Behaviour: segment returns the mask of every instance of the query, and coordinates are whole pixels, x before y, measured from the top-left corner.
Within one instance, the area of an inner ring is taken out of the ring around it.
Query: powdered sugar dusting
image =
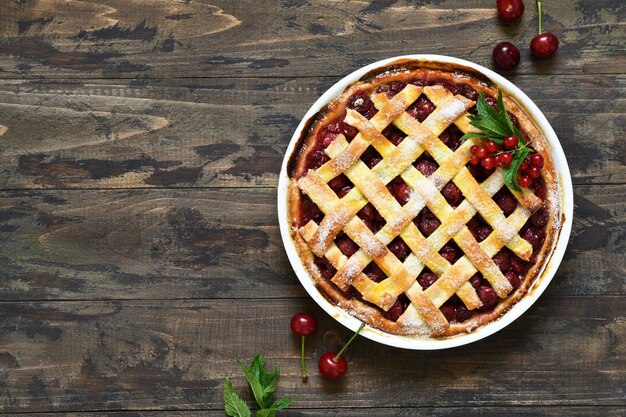
[[[333,164],[336,172],[343,172],[349,168],[353,165],[357,158],[348,151],[348,148],[333,159]]]
[[[454,120],[465,111],[465,104],[460,100],[456,98],[447,103],[443,106],[438,108],[439,110],[439,116],[446,121],[450,122]]]

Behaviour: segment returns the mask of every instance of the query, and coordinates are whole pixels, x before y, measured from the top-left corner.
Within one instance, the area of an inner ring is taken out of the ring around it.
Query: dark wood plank
[[[286,146],[308,108],[336,79],[264,79],[263,80],[205,79],[149,81],[2,81],[0,87],[0,132],[0,189],[61,188],[114,188],[275,186]],[[545,76],[539,82],[535,76],[519,76],[516,81],[546,113],[560,138],[568,158],[575,183],[626,183],[625,153],[626,141],[621,139],[626,119],[626,101],[623,97],[626,76]]]
[[[292,407],[280,412],[279,417],[294,417],[305,416],[310,417],[337,416],[360,417],[364,415],[373,416],[392,416],[401,417],[418,415],[422,417],[471,417],[475,416],[500,417],[505,413],[507,417],[559,417],[564,416],[577,417],[596,416],[601,415],[605,417],[622,417],[626,412],[626,407],[605,407],[601,406],[587,407],[583,406],[569,407],[565,406],[529,407],[518,406],[510,407],[430,407],[368,408],[301,409]],[[225,417],[223,410],[203,410],[201,411],[128,411],[61,413],[21,413],[20,416],[27,417],[164,417]]]
[[[276,0],[260,2],[222,0],[183,2],[126,1],[122,0],[66,2],[55,0],[45,0],[36,2],[0,2],[0,77],[49,78],[225,76],[279,76],[344,75],[363,65],[383,58],[417,52],[459,56],[490,67],[493,45],[505,39],[519,44],[524,58],[517,72],[526,74],[565,73],[622,73],[625,62],[623,53],[625,12],[620,1],[553,0],[544,6],[544,29],[558,34],[562,44],[556,56],[545,61],[529,58],[528,45],[536,33],[536,13],[532,4],[527,5],[527,11],[519,24],[505,25],[498,21],[493,1],[468,2],[461,0],[423,1],[406,4],[395,1],[365,2],[341,2]]]
[[[222,408],[221,387],[226,377],[231,377],[237,390],[250,397],[235,358],[251,358],[258,350],[265,353],[268,364],[280,364],[282,370],[278,395],[293,398],[301,408],[380,407],[447,407],[581,405],[624,406],[626,367],[625,297],[570,297],[546,296],[511,326],[486,340],[460,348],[436,352],[405,351],[383,346],[360,337],[347,354],[351,369],[342,382],[330,382],[321,378],[314,369],[314,361],[325,351],[339,347],[351,334],[308,300],[229,300],[0,303],[0,364],[4,367],[0,381],[0,400],[6,412],[97,410],[140,409],[218,409]],[[309,338],[307,353],[311,375],[308,385],[303,385],[299,373],[299,339],[291,333],[287,323],[291,315],[302,310],[313,312],[319,319],[319,333]]]
[[[256,189],[64,191],[20,191],[0,193],[0,261],[2,268],[0,300],[86,299],[235,298],[266,298],[301,297],[305,295],[292,271],[284,251],[277,224],[275,189]],[[626,267],[624,253],[624,237],[626,233],[626,189],[621,185],[605,186],[576,186],[576,206],[574,228],[567,254],[549,290],[552,294],[583,295],[623,295],[626,291],[623,278]]]

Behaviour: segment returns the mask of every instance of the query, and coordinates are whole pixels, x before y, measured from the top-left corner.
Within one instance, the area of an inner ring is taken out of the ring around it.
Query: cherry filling
[[[468,320],[477,312],[486,312],[492,310],[500,300],[489,282],[478,272],[468,280],[484,305],[476,311],[469,310],[455,294],[439,308],[449,322],[458,323]],[[304,175],[309,169],[317,169],[330,159],[324,151],[340,134],[349,142],[358,134],[358,130],[344,122],[345,112],[321,129],[306,156],[304,167],[300,175]],[[522,280],[535,260],[536,255],[532,256],[530,261],[524,261],[505,247],[492,258],[495,263],[515,290],[521,285]],[[533,214],[519,232],[520,236],[532,245],[534,255],[538,252],[545,240],[545,229],[549,219],[549,211],[544,205]],[[397,321],[411,303],[403,293],[387,312],[363,300],[361,294],[352,286],[345,294],[349,299],[357,299],[379,310],[383,316],[392,321]],[[306,195],[301,192],[299,206],[299,228],[312,220],[319,224],[324,216],[317,205]],[[460,94],[474,101],[478,100],[478,93],[469,86],[435,79],[417,79],[409,82],[421,86],[440,84],[447,88],[454,94]],[[355,110],[370,120],[378,111],[365,90],[355,94],[348,99],[347,107]],[[374,234],[380,231],[387,223],[372,204],[368,203],[356,214]],[[413,221],[425,238],[435,232],[442,222],[425,206]],[[399,175],[387,184],[387,188],[400,205],[405,205],[411,199],[413,191]],[[425,95],[421,95],[405,112],[422,122],[437,108]],[[466,225],[478,243],[487,239],[494,229],[477,213]],[[507,218],[518,207],[517,199],[504,187],[492,197]],[[414,167],[426,177],[431,176],[440,166],[426,151],[413,163]],[[450,149],[455,150],[461,145],[462,133],[455,125],[451,125],[438,136]],[[353,189],[355,185],[342,173],[327,184],[341,199]],[[449,205],[455,208],[463,201],[463,194],[452,180],[440,190]],[[335,244],[345,256],[350,257],[359,250],[358,245],[343,232],[335,238]],[[447,262],[454,264],[464,254],[452,239],[440,249],[439,253]],[[395,237],[387,247],[403,263],[412,251],[401,237]],[[314,257],[314,261],[324,279],[330,281],[336,273],[336,268],[325,258]],[[370,262],[362,272],[373,281],[380,282],[388,277],[375,262]],[[397,146],[405,139],[406,134],[393,125],[389,125],[382,133],[390,142]],[[439,277],[426,267],[416,278],[423,291],[433,285]],[[371,145],[361,156],[361,160],[371,169],[381,162],[382,157]],[[376,93],[385,93],[390,98],[402,91],[407,84],[402,82],[392,82],[378,87]],[[465,165],[477,181],[482,182],[493,173],[495,169],[487,169],[480,164],[476,165]],[[534,194],[545,201],[547,191],[545,181],[539,175],[531,185]],[[493,97],[484,96],[488,103],[495,108],[497,103]],[[519,122],[514,115],[510,115],[513,124],[520,129]],[[469,111],[475,113],[475,107]]]

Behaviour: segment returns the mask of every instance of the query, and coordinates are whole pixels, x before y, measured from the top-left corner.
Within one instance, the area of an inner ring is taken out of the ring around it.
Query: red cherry
[[[518,145],[519,141],[518,137],[514,135],[506,136],[503,140],[503,145],[504,149],[509,150],[515,149]]]
[[[314,316],[310,314],[306,313],[298,313],[291,318],[290,326],[292,331],[296,334],[300,336],[308,336],[312,335],[315,331],[317,327],[317,322]]]
[[[488,153],[493,153],[497,152],[498,148],[498,146],[495,142],[491,141],[487,141],[487,142],[485,145],[485,149],[486,149]]]
[[[511,154],[506,152],[496,156],[496,161],[499,166],[505,166],[503,167],[509,166],[512,162],[513,158]]]
[[[537,2],[538,16],[538,35],[533,38],[530,45],[531,53],[535,56],[541,58],[546,57],[554,53],[558,48],[559,43],[557,37],[550,33],[543,33],[542,26],[542,1],[538,0]]]
[[[470,159],[470,164],[475,166],[479,164],[480,164],[480,158],[478,156],[474,155],[472,155],[472,157]]]
[[[535,166],[531,166],[528,170],[528,177],[532,180],[537,179],[540,175],[540,170],[539,168]]]
[[[301,336],[301,369],[303,382],[306,383],[308,379],[306,371],[304,355],[305,341],[305,337],[312,335],[316,331],[317,323],[315,317],[307,313],[298,313],[292,317],[290,324],[291,330],[297,335]]]
[[[477,150],[478,150],[478,146],[474,145],[470,147],[470,153],[474,155],[475,155]]]
[[[530,160],[530,165],[533,166],[540,168],[543,166],[544,161],[542,155],[538,154],[539,153],[535,153],[531,155]]]
[[[323,355],[320,359],[318,365],[319,372],[324,376],[330,379],[335,380],[340,378],[347,372],[348,368],[347,361],[342,357],[338,357],[336,361],[337,354],[333,352],[328,352]]]
[[[512,70],[519,64],[520,60],[520,54],[518,48],[510,42],[501,42],[496,45],[492,53],[492,58],[495,65],[499,68],[503,70]]]
[[[531,51],[534,56],[541,58],[546,57],[554,53],[558,48],[559,43],[558,38],[554,35],[550,33],[543,33],[536,36],[532,39],[530,46]]]
[[[488,170],[494,168],[496,163],[494,158],[490,156],[487,156],[481,160],[481,164],[483,167],[484,168]]]
[[[346,373],[348,368],[347,362],[341,355],[345,350],[362,330],[366,324],[362,323],[360,327],[342,348],[338,353],[330,352],[325,353],[319,360],[318,367],[320,374],[330,379],[338,379]]]
[[[474,155],[481,159],[485,158],[487,156],[487,152],[485,148],[480,147],[475,151]]]
[[[526,188],[530,187],[531,183],[531,181],[529,177],[527,176],[523,176],[518,179],[518,184],[522,187]]]
[[[499,17],[508,22],[514,21],[520,18],[523,14],[525,9],[524,4],[522,0],[497,0],[497,9]]]
[[[528,169],[529,168],[529,164],[526,162],[522,162],[522,163],[519,168],[519,172],[521,173],[525,173]]]

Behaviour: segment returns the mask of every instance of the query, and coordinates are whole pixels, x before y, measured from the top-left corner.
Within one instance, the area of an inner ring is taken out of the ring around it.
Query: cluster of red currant
[[[519,143],[519,138],[513,134],[504,138],[502,145],[500,145],[490,140],[486,142],[485,147],[480,147],[475,145],[470,148],[472,155],[470,162],[473,165],[481,164],[485,169],[489,170],[499,166],[505,167],[511,165],[513,158],[512,153],[508,152],[516,149]]]
[[[537,0],[538,18],[538,30],[539,34],[532,39],[530,46],[531,53],[538,58],[546,57],[552,54],[557,50],[559,45],[558,39],[553,33],[543,33],[542,28],[542,0]],[[494,48],[492,56],[495,65],[502,70],[512,70],[520,63],[520,53],[517,47],[513,44],[509,42],[500,42]],[[497,7],[498,13],[501,19],[507,22],[512,22],[518,20],[523,14],[525,9],[523,0],[497,0]]]
[[[526,156],[524,160],[520,166],[518,171],[520,176],[518,180],[518,184],[522,187],[529,188],[534,181],[540,177],[540,170],[544,163],[543,158],[540,154],[534,153]]]
[[[339,379],[348,371],[348,365],[346,359],[341,356],[345,350],[360,332],[364,328],[364,323],[338,353],[332,352],[328,352],[321,356],[318,363],[318,367],[320,374],[329,379]],[[303,382],[307,382],[307,376],[304,358],[304,345],[305,337],[314,334],[317,328],[317,322],[314,316],[308,313],[298,313],[293,316],[290,322],[291,331],[301,337],[301,361]]]

